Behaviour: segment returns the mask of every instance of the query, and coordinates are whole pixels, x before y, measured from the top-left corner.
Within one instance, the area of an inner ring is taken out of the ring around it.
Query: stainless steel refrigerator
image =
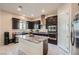
[[[71,42],[71,54],[74,55],[79,55],[79,15],[78,13],[75,17],[75,18],[72,22],[72,34],[71,32],[72,36],[70,37],[72,37]]]

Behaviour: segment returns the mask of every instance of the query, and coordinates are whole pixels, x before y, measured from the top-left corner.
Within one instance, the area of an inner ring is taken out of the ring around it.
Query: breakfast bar
[[[34,36],[30,36],[27,34],[28,35],[23,35],[22,38],[19,34],[17,37],[19,38],[19,50],[20,50],[26,55],[46,55],[48,51],[48,37],[35,35]]]

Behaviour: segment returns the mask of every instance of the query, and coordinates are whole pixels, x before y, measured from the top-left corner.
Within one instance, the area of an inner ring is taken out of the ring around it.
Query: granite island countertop
[[[48,36],[48,33],[46,32],[34,32],[31,34],[43,36]],[[24,35],[28,34],[28,32],[16,32],[16,35]]]
[[[27,35],[23,35],[22,37],[19,35],[15,36],[19,38],[19,39],[23,39],[37,44],[46,40],[48,40],[49,37],[43,36],[34,35],[34,37],[30,37],[27,33]]]

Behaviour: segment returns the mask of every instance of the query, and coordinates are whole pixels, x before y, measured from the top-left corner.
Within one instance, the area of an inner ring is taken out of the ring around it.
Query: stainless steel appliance
[[[53,32],[56,31],[56,25],[50,25],[52,26],[48,26],[48,30],[49,32]]]
[[[55,25],[50,25],[49,27],[48,25],[48,30],[49,38],[48,42],[53,44],[57,44],[57,26]]]
[[[72,36],[71,41],[71,54],[75,55],[79,55],[79,15],[78,13],[75,17],[74,21],[72,23],[72,35],[71,38]]]

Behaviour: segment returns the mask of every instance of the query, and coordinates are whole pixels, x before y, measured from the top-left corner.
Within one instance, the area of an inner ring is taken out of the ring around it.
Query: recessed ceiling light
[[[31,14],[32,17],[34,17],[34,14]]]
[[[23,6],[22,8],[22,6],[18,6],[17,10],[20,11],[22,11]]]
[[[42,13],[45,13],[45,11],[46,10],[42,9]]]

